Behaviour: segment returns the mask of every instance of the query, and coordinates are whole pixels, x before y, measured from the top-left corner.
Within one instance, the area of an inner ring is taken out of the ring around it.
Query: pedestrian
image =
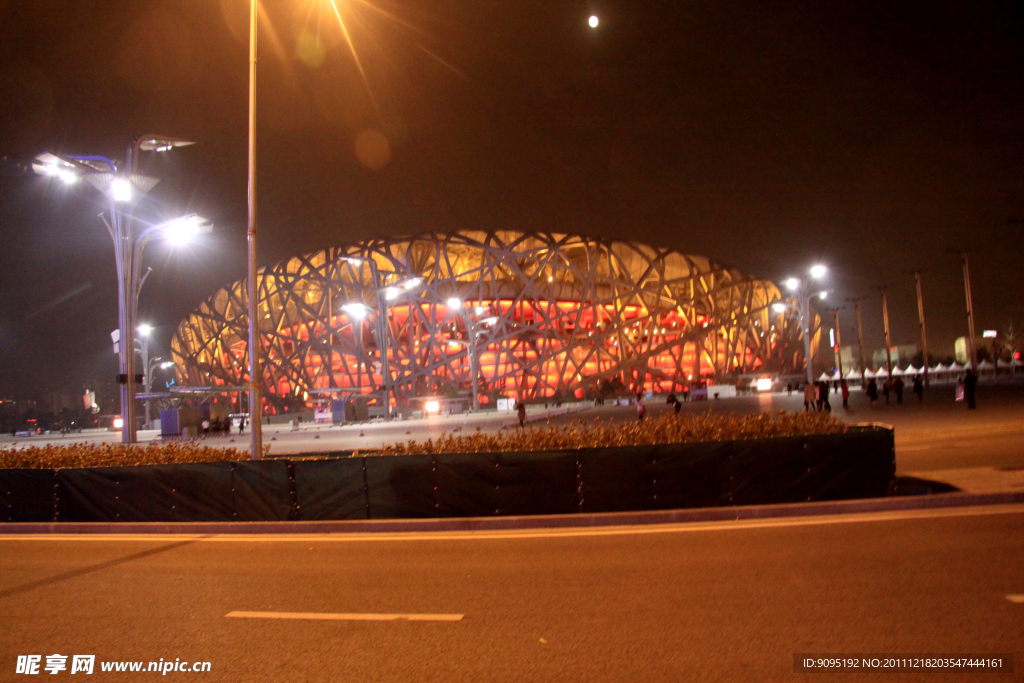
[[[246,419],[244,415],[239,418],[239,430],[238,434],[242,436],[244,429],[246,423]]]
[[[968,368],[966,371],[963,383],[964,387],[964,396],[969,410],[976,409],[975,396],[977,378],[972,369]]]
[[[922,379],[920,374],[915,375],[913,383],[913,392],[918,396],[919,404],[923,402],[923,395],[924,387]]]
[[[209,432],[211,423],[210,423],[209,419],[203,419],[201,424],[203,437],[205,438]]]
[[[888,405],[890,396],[890,391],[892,387],[892,382],[891,378],[887,378],[882,387],[882,392],[885,398],[885,403]]]
[[[814,410],[816,399],[816,391],[814,385],[809,382],[804,384],[804,399],[805,411],[810,411]]]
[[[878,399],[878,387],[877,382],[875,378],[871,378],[866,388],[866,392],[870,400],[870,404],[873,408],[876,404]]]
[[[642,394],[638,394],[636,403],[637,411],[638,421],[643,421],[645,413],[645,407]]]
[[[787,384],[787,394],[788,396],[792,396],[792,394],[793,386],[791,382]]]
[[[688,385],[683,388],[683,398],[684,402],[689,401],[690,395],[690,388]]]
[[[823,381],[819,381],[814,384],[815,390],[815,398],[816,410],[820,412],[823,408],[824,401],[826,400],[828,392],[828,387]]]
[[[822,382],[821,385],[822,409],[831,414],[831,406],[829,400],[829,384],[826,382]]]
[[[897,404],[902,404],[903,397],[904,383],[901,377],[897,377],[894,382],[893,386],[896,398]]]
[[[516,407],[520,429],[524,429],[525,427],[526,410],[525,405],[521,399],[516,402]]]
[[[670,405],[672,405],[675,413],[679,413],[681,408],[681,403],[678,399],[673,392],[669,394],[669,397],[667,401]]]
[[[840,388],[842,399],[842,403],[844,410],[849,410],[848,401],[850,393],[848,384],[846,379],[842,379],[840,383]]]

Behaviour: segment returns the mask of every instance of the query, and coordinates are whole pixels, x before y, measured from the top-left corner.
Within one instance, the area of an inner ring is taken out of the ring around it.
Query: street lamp
[[[810,322],[811,318],[810,301],[813,296],[825,300],[828,291],[812,291],[813,281],[823,279],[827,274],[827,268],[823,265],[816,265],[809,268],[808,277],[789,277],[784,282],[785,286],[797,296],[798,306],[785,302],[775,302],[772,306],[772,310],[778,313],[785,313],[787,309],[792,308],[797,311],[800,320],[804,345],[806,377],[809,384],[814,382],[811,359],[810,336]]]
[[[389,347],[388,334],[390,326],[389,321],[389,302],[417,290],[423,283],[423,277],[412,277],[389,286],[380,286],[376,262],[371,258],[348,256],[341,259],[356,266],[367,265],[370,269],[377,305],[377,317],[376,332],[381,360],[381,371],[383,383],[383,396],[385,407],[385,420],[391,420],[391,398],[392,386],[389,363]],[[341,308],[354,317],[364,318],[368,313],[368,308],[362,303],[344,304]],[[360,349],[362,344],[360,336]]]
[[[136,434],[134,322],[140,284],[139,268],[145,243],[158,235],[158,229],[165,230],[178,223],[177,219],[148,229],[138,236],[133,233],[134,202],[149,191],[160,180],[137,173],[140,152],[163,152],[195,143],[191,141],[165,136],[147,134],[134,139],[127,149],[127,161],[121,170],[111,158],[95,155],[59,155],[44,153],[36,156],[32,168],[37,174],[58,178],[67,185],[74,185],[79,178],[86,180],[107,198],[111,220],[107,227],[114,244],[118,280],[120,373],[117,380],[121,385],[122,443],[137,442]]]
[[[477,345],[477,338],[486,330],[486,326],[492,325],[498,321],[498,316],[479,317],[487,312],[485,308],[481,306],[474,307],[475,320],[467,317],[462,301],[456,297],[450,297],[447,302],[453,313],[456,313],[462,317],[467,330],[468,340],[447,340],[448,344],[454,346],[458,345],[465,346],[470,359],[470,367],[473,408],[473,412],[479,412],[478,381],[478,375],[477,366],[478,362]]]

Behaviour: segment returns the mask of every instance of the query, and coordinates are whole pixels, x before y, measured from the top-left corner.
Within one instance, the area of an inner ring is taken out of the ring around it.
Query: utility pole
[[[863,341],[862,321],[861,316],[860,303],[865,297],[856,297],[854,298],[847,298],[847,301],[853,302],[855,309],[856,321],[857,325],[858,347],[861,372],[862,374],[867,368],[865,361]]]
[[[835,350],[837,366],[839,373],[839,378],[843,379],[842,355],[841,338],[839,326],[839,307],[835,307],[831,309],[834,315],[835,345]]]
[[[923,358],[923,364],[924,382],[926,387],[930,385],[929,370],[929,356],[926,332],[922,292],[921,273],[920,269],[913,272],[915,279],[919,318],[919,323],[920,335]]]
[[[877,287],[882,292],[881,296],[883,313],[884,333],[885,337],[887,368],[887,374],[891,377],[892,371],[891,342],[889,320],[887,306],[887,297],[886,292],[887,286]]]
[[[973,372],[976,369],[975,360],[976,355],[974,345],[975,334],[971,288],[967,252],[961,248],[960,252],[963,270],[966,302],[968,327],[967,346],[969,356],[968,361],[968,365]]]
[[[248,100],[248,161],[247,174],[248,204],[247,227],[247,265],[249,384],[249,424],[251,436],[251,460],[262,459],[262,414],[261,391],[262,371],[260,365],[260,343],[258,305],[259,288],[257,260],[256,143],[256,87],[257,65],[257,0],[251,0],[249,19],[249,77]]]

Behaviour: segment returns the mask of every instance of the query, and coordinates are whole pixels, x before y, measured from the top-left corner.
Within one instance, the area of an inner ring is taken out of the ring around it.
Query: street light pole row
[[[139,273],[146,242],[161,233],[173,239],[182,234],[190,235],[209,230],[210,223],[194,215],[152,226],[136,236],[133,229],[135,199],[146,194],[159,180],[140,175],[137,168],[140,155],[143,151],[162,152],[195,143],[167,136],[145,135],[136,138],[128,148],[124,172],[119,172],[118,165],[108,157],[93,155],[72,155],[64,156],[48,153],[37,155],[32,168],[38,174],[56,178],[71,186],[83,178],[102,193],[109,202],[110,221],[106,224],[114,245],[118,287],[119,317],[117,341],[120,365],[118,380],[121,387],[122,442],[136,443],[135,368],[135,332],[136,306],[141,285]]]

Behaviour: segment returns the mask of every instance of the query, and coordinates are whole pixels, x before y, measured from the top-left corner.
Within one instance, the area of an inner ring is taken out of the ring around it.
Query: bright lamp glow
[[[122,429],[124,425],[124,420],[120,417],[115,417],[113,421],[113,425],[115,429]]]
[[[385,298],[390,301],[398,297],[399,292],[395,287],[390,287],[385,290]]]
[[[198,234],[212,232],[212,223],[197,215],[194,214],[169,221],[157,227],[166,239],[172,243],[178,245],[186,243]]]
[[[56,174],[66,185],[71,185],[77,182],[78,178],[77,174],[70,171],[64,170],[57,170]]]
[[[785,280],[785,284],[787,288],[791,290],[795,290],[799,288],[800,282],[798,278],[792,277]]]
[[[161,363],[159,367],[163,369],[168,369],[174,367],[175,363],[170,361],[168,362]]]
[[[772,310],[778,313],[784,313],[787,309],[787,305],[781,302],[777,302],[772,305]]]
[[[599,24],[599,19],[595,14],[589,17],[588,23],[591,28],[596,28]]]
[[[824,291],[823,291],[819,293],[819,299],[823,300],[827,298],[827,296],[828,292]]]
[[[401,284],[404,289],[409,290],[413,289],[417,287],[422,283],[423,279],[419,277],[414,277],[405,281]]]
[[[810,273],[813,278],[818,279],[822,278],[827,274],[827,268],[823,265],[818,264],[810,268]]]
[[[366,317],[368,310],[364,304],[360,303],[344,304],[342,308],[351,318],[362,319]]]
[[[440,408],[438,401],[434,400],[430,400],[425,402],[425,408],[426,412],[431,413],[438,413]]]
[[[125,178],[114,178],[111,182],[110,187],[111,195],[114,200],[118,202],[127,202],[132,200],[132,189],[130,181]]]
[[[458,297],[452,297],[447,300],[447,306],[453,309],[458,309],[462,307],[462,302]]]
[[[485,308],[481,306],[477,306],[474,310],[477,315],[481,315],[486,312]]]
[[[147,338],[154,328],[150,325],[146,324],[140,324],[137,329],[138,333],[143,336]]]
[[[759,378],[756,382],[756,389],[759,391],[769,391],[772,389],[773,383],[770,378]]]
[[[984,330],[983,333],[983,338],[996,338],[997,336],[997,331],[995,330]]]

